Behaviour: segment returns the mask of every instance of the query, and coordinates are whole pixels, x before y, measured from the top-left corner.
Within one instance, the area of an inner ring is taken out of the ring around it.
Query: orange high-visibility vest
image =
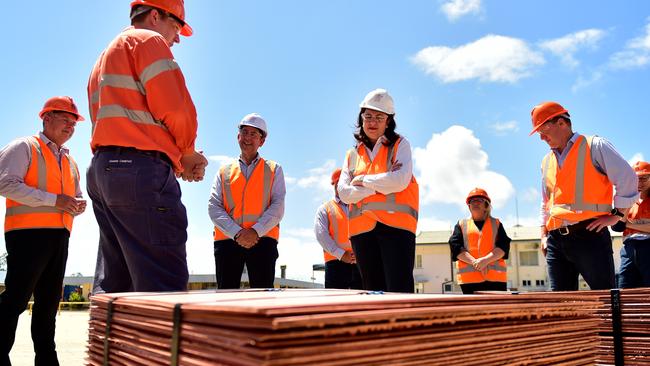
[[[195,107],[186,86],[184,77],[165,40],[159,33],[144,29],[137,29],[130,27],[117,36],[100,56],[93,69],[88,84],[88,94],[91,118],[93,125],[91,147],[94,152],[98,146],[113,146],[132,147],[142,150],[153,150],[165,153],[173,163],[176,171],[181,171],[180,159],[181,155],[193,152],[197,130],[197,119]]]
[[[341,207],[337,204],[336,200],[327,201],[325,208],[328,216],[329,226],[329,234],[336,244],[347,252],[352,253],[352,249],[348,234],[348,219],[347,215]],[[324,258],[325,262],[333,260],[337,260],[339,259],[324,250]]]
[[[561,168],[558,168],[556,155],[552,151],[544,157],[542,164],[542,169],[547,198],[546,210],[550,214],[546,224],[547,231],[561,227],[564,220],[577,222],[600,216],[608,213],[612,210],[613,186],[607,176],[600,173],[594,166],[592,160],[591,147],[593,137],[579,136],[571,148]]]
[[[272,185],[275,177],[276,163],[272,161],[267,161],[260,158],[252,173],[247,180],[237,160],[231,164],[222,166],[219,173],[221,177],[224,208],[227,213],[243,228],[250,228],[259,220],[266,209],[270,206]],[[230,239],[228,236],[215,226],[214,235],[214,241]],[[277,240],[279,239],[279,225],[277,225],[263,236],[270,237]]]
[[[406,230],[415,234],[417,225],[419,204],[419,186],[414,176],[412,176],[408,186],[403,191],[385,195],[380,193],[376,193],[356,203],[350,205],[349,224],[349,235],[354,236],[373,230],[378,222],[393,227]],[[358,144],[357,148],[349,150],[346,156],[351,177],[353,178],[358,175],[375,174],[390,172],[395,161],[395,153],[399,147],[400,137],[391,148],[383,144],[372,162],[369,157],[365,147],[362,143]]]
[[[640,224],[650,223],[650,199],[646,198],[641,203],[637,202],[631,207],[627,214],[628,220],[640,220]],[[643,233],[640,231],[626,228],[623,233],[624,237],[626,237],[634,233]]]
[[[498,219],[488,217],[480,231],[471,218],[458,221],[461,229],[464,241],[464,247],[473,257],[478,258],[482,257],[490,253],[494,249],[498,230],[500,223]],[[470,264],[460,261],[456,261],[457,277],[458,284],[478,283],[487,281],[496,282],[507,282],[507,269],[505,260],[500,259],[488,265],[488,270],[485,277]]]
[[[76,196],[76,186],[79,179],[79,172],[76,164],[72,158],[66,154],[62,155],[60,165],[53,153],[39,137],[33,136],[27,138],[31,148],[31,161],[24,179],[25,184],[40,190],[55,194],[64,194],[72,197]],[[73,221],[73,216],[55,207],[43,206],[31,207],[7,198],[6,203],[5,232],[22,229],[59,228],[65,228],[71,233]]]

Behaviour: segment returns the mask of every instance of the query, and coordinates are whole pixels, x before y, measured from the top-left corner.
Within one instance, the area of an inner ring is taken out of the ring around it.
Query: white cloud
[[[333,189],[331,183],[331,175],[336,167],[336,164],[334,160],[328,160],[319,167],[309,169],[306,173],[306,176],[300,178],[290,177],[285,179],[286,184],[291,187],[292,186],[304,189],[310,189],[314,193],[313,198],[316,201],[321,201],[326,198],[331,196]]]
[[[304,228],[298,229],[281,230],[280,238],[278,246],[279,256],[276,262],[276,277],[280,277],[280,265],[287,265],[286,274],[287,278],[306,281],[312,281],[312,265],[324,263],[322,247],[318,243],[312,230]],[[322,273],[314,273],[316,282],[323,283]]]
[[[450,127],[445,131],[439,134],[434,133],[425,148],[414,148],[414,168],[420,172],[417,176],[420,186],[420,199],[422,204],[437,203],[451,203],[464,207],[467,193],[476,186],[486,189],[492,200],[494,207],[502,207],[514,193],[514,189],[510,181],[503,175],[489,170],[488,155],[481,147],[479,139],[475,137],[472,131],[462,126],[455,125]]]
[[[498,135],[505,135],[508,133],[512,132],[516,132],[520,129],[519,128],[517,121],[512,120],[510,121],[502,122],[498,122],[493,124],[490,126],[493,131]]]
[[[540,47],[545,50],[547,50],[561,58],[562,62],[568,66],[575,67],[579,65],[579,61],[575,59],[574,54],[580,49],[584,47],[595,48],[600,40],[605,36],[605,31],[598,29],[588,29],[566,35],[560,38],[544,41],[540,43]]]
[[[417,232],[427,231],[450,230],[452,229],[454,225],[451,221],[443,219],[439,219],[434,217],[418,217]]]
[[[188,235],[188,239],[186,245],[188,270],[189,268],[191,274],[214,274],[216,269],[215,266],[213,246],[214,240],[210,230],[200,226],[194,225],[190,222],[187,229]]]
[[[447,17],[449,21],[454,21],[465,15],[470,14],[478,14],[481,9],[481,0],[450,0],[441,5],[441,10]]]
[[[518,196],[522,202],[541,202],[541,194],[539,190],[535,188],[531,187],[528,187],[528,188],[521,192]],[[541,176],[540,179],[541,181]]]
[[[501,217],[497,214],[496,216],[501,220],[505,228],[509,228],[513,227],[518,224],[524,227],[539,227],[541,224],[539,216],[533,216],[521,217],[517,218],[516,216],[512,215],[508,215],[505,217]]]
[[[644,156],[641,152],[638,152],[632,156],[628,161],[628,162],[632,167],[636,162],[641,161],[645,161]]]
[[[611,56],[609,65],[615,69],[629,69],[641,67],[650,64],[650,16],[645,28],[645,34],[641,36],[628,41],[624,49],[616,53]]]
[[[597,82],[602,79],[603,73],[600,71],[596,71],[592,73],[590,77],[586,78],[579,76],[575,83],[574,84],[571,89],[573,93],[575,93],[580,90],[585,88]]]
[[[219,167],[226,164],[230,164],[238,158],[222,155],[212,155],[207,158],[210,160],[216,162]]]
[[[424,48],[411,58],[411,62],[420,67],[427,74],[432,75],[447,83],[471,79],[477,79],[483,82],[502,82],[513,83],[530,75],[534,67],[545,63],[542,54],[532,50],[525,41],[510,37],[495,35],[488,35],[478,40],[455,48],[443,46],[435,46]]]

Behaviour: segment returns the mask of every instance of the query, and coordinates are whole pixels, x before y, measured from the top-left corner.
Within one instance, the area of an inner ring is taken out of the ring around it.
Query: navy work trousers
[[[7,253],[7,270],[5,282],[5,291],[0,294],[0,366],[10,366],[9,353],[14,343],[18,317],[26,308],[33,293],[34,297],[31,320],[31,331],[35,354],[35,365],[59,365],[54,341],[56,316],[62,293],[62,286],[68,253],[69,233],[67,229],[30,229],[16,230],[5,233],[5,238]]]
[[[413,271],[415,254],[415,235],[408,231],[388,226],[377,221],[376,227],[371,231],[350,237],[358,267],[362,277],[363,286],[365,290],[413,293],[414,289]]]
[[[627,238],[624,242],[620,252],[621,260],[618,281],[618,288],[625,288],[650,287],[650,239]]]
[[[362,289],[363,287],[360,273],[356,264],[350,264],[336,259],[325,262],[325,288],[346,289]]]
[[[592,290],[610,289],[615,287],[615,280],[612,243],[609,231],[606,227],[599,232],[582,229],[571,232],[567,235],[554,232],[550,233],[547,239],[547,251],[546,258],[551,287],[552,291],[573,291],[578,290],[578,276],[581,275]]]
[[[187,289],[188,271],[186,258],[187,222],[186,210],[181,201],[181,193],[179,184],[170,165],[158,157],[129,149],[106,150],[100,149],[95,153],[87,173],[87,189],[100,230],[99,247],[95,275],[93,293],[141,291],[181,291]]]
[[[278,257],[277,242],[275,239],[268,237],[262,237],[255,246],[249,249],[244,248],[231,239],[214,241],[214,253],[216,269],[216,276],[217,284],[219,289],[239,289],[240,287],[244,264],[246,265],[250,287],[253,288],[274,288],[275,264]]]

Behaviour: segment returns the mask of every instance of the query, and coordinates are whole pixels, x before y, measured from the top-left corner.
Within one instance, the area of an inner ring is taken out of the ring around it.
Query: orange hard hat
[[[339,168],[332,173],[331,178],[331,183],[332,185],[336,185],[337,184],[341,174],[341,169]]]
[[[491,204],[491,200],[489,196],[485,190],[477,187],[477,188],[472,189],[469,193],[466,199],[466,203],[469,204],[470,200],[475,197],[481,197],[485,199]]]
[[[529,135],[533,134],[546,122],[555,117],[565,114],[569,118],[569,112],[563,106],[558,103],[554,102],[545,102],[536,106],[532,109],[531,114],[532,124],[533,128]]]
[[[79,113],[77,107],[74,102],[72,98],[68,96],[58,96],[50,98],[46,101],[42,109],[39,113],[39,117],[42,119],[45,113],[52,111],[60,111],[69,113],[73,114],[77,117],[77,121],[84,121],[85,119]]]
[[[186,23],[185,18],[184,0],[134,0],[131,4],[131,9],[136,6],[141,6],[139,5],[147,6],[165,11],[173,16],[182,23],[182,28],[180,34],[184,36],[191,36],[193,32],[192,28]]]
[[[650,175],[650,163],[641,161],[639,161],[634,164],[633,168],[637,176],[646,175]]]

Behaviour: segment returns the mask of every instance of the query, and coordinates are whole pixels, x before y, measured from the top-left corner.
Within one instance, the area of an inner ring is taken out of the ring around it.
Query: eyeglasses
[[[240,132],[239,132],[242,137],[253,137],[251,138],[258,137],[262,138],[262,134],[260,132],[252,130],[247,130],[241,129]]]
[[[485,199],[481,198],[473,198],[469,200],[469,204],[476,203],[481,203],[488,202]]]
[[[386,121],[388,117],[387,116],[379,115],[374,116],[370,114],[362,114],[362,117],[364,121],[371,121],[373,120],[380,123]]]
[[[645,175],[643,176],[638,176],[638,180],[639,182],[644,183],[650,181],[650,175]]]
[[[547,133],[551,128],[557,121],[546,121],[537,131],[537,132],[542,133]]]

